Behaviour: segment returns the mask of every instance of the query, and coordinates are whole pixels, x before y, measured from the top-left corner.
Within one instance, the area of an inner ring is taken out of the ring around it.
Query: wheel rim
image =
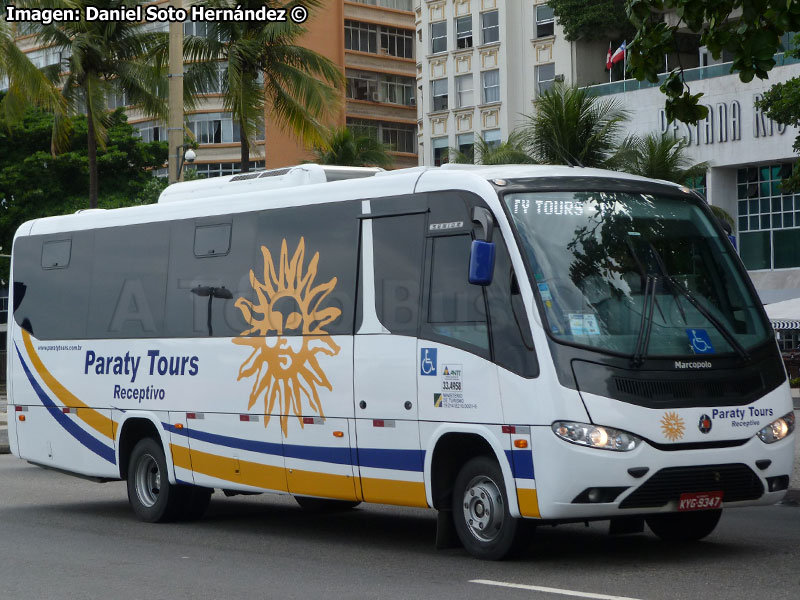
[[[497,538],[501,532],[504,519],[504,510],[502,494],[496,483],[491,479],[485,476],[480,476],[472,479],[466,489],[463,500],[463,511],[468,530],[478,540],[482,542],[490,542]]]
[[[142,505],[149,508],[156,504],[159,498],[161,483],[161,473],[157,462],[152,455],[147,454],[142,456],[137,465],[135,475],[136,491],[138,499]]]

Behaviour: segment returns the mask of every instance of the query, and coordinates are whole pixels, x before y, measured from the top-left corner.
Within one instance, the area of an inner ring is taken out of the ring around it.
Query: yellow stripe
[[[348,500],[357,500],[354,481],[352,476],[339,475],[305,471],[292,469],[288,472],[289,488],[292,494],[319,496]]]
[[[367,502],[371,502],[405,506],[428,508],[424,483],[381,479],[367,478],[362,477],[361,481],[364,498]]]
[[[115,441],[117,423],[93,409],[81,401],[68,390],[48,371],[39,357],[36,353],[32,343],[30,334],[23,329],[22,334],[25,347],[33,365],[39,375],[65,407],[78,408],[77,416],[89,426],[105,437]]]
[[[285,472],[283,468],[216,455],[171,444],[171,449],[175,466],[189,470],[219,479],[259,488],[280,491],[288,491]]]
[[[519,505],[521,515],[527,517],[541,518],[538,505],[537,489],[523,489],[517,488],[518,503]]]

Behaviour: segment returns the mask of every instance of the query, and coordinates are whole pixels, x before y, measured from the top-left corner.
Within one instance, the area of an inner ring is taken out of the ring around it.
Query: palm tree
[[[618,165],[617,149],[624,122],[628,119],[628,114],[616,100],[602,99],[592,96],[582,89],[557,83],[554,87],[540,95],[534,103],[534,114],[525,117],[526,121],[521,129],[521,139],[532,158],[541,164],[569,164],[588,167],[613,168]]]
[[[525,151],[521,132],[515,131],[509,135],[507,140],[496,146],[486,142],[481,136],[477,136],[471,150],[466,153],[454,148],[450,148],[450,162],[464,164],[500,165],[505,164],[536,164],[533,158]]]
[[[316,158],[313,162],[325,165],[360,166],[369,166],[390,167],[394,159],[387,153],[387,147],[372,136],[363,131],[350,129],[346,127],[329,129],[324,145],[315,147],[313,151]]]
[[[123,21],[82,20],[76,22],[66,21],[49,24],[32,23],[38,44],[61,52],[62,62],[54,67],[59,74],[64,73],[61,83],[61,93],[66,104],[65,114],[56,113],[55,130],[62,129],[66,121],[64,117],[85,112],[88,120],[88,154],[90,207],[97,207],[98,187],[97,146],[104,147],[109,121],[109,97],[123,92],[129,104],[138,105],[147,116],[166,119],[166,106],[164,102],[165,81],[162,66],[148,63],[145,59],[155,48],[166,44],[166,35],[157,33],[143,33],[137,23]],[[83,14],[89,5],[104,9],[119,9],[125,4],[125,0],[55,0],[51,5],[63,8],[79,8]],[[19,5],[34,8],[41,6],[40,0],[22,0]]]
[[[63,113],[66,107],[65,101],[44,71],[39,70],[15,44],[11,25],[5,21],[0,20],[0,82],[4,82],[7,90],[0,104],[0,119],[8,125],[21,119],[26,109],[32,104],[54,113]],[[61,137],[60,142],[64,141],[63,130],[56,133]]]
[[[690,144],[687,140],[669,135],[652,132],[642,137],[632,135],[624,141],[620,154],[625,156],[625,160],[620,163],[620,170],[644,177],[669,181],[689,186],[704,177],[710,165],[705,161],[694,164],[686,152]],[[733,217],[719,206],[709,205],[712,211],[719,220],[726,223],[733,229],[735,224]]]
[[[307,30],[289,19],[285,22],[233,21],[207,22],[207,36],[187,36],[184,41],[184,56],[192,63],[188,71],[204,70],[211,81],[219,61],[225,62],[222,80],[223,104],[239,127],[241,138],[241,172],[248,172],[250,151],[258,132],[263,127],[265,108],[278,124],[294,132],[302,141],[318,145],[324,143],[320,121],[339,100],[338,88],[343,84],[343,77],[337,65],[320,54],[296,44],[299,37]],[[308,8],[319,8],[322,0],[205,0],[197,4],[210,8],[259,8],[264,6],[287,9],[287,15],[295,5],[301,4]]]
[[[709,166],[708,162],[693,163],[691,159],[686,153],[689,143],[683,138],[676,138],[667,134],[650,133],[642,137],[632,137],[625,141],[629,146],[626,163],[620,169],[630,173],[649,178],[665,180],[677,183],[685,184],[691,179],[702,177],[706,172]]]

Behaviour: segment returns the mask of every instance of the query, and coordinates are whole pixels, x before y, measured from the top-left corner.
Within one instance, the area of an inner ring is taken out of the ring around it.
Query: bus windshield
[[[636,192],[573,192],[508,193],[503,197],[526,253],[544,309],[546,325],[557,341],[637,357],[740,353],[769,340],[769,332],[758,308],[758,302],[744,281],[729,241],[719,236],[706,214],[689,200]]]

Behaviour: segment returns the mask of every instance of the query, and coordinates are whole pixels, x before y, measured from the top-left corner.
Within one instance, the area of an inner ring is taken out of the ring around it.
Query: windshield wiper
[[[656,287],[658,280],[656,276],[648,274],[646,278],[644,293],[642,303],[642,307],[641,322],[634,352],[631,361],[632,366],[638,367],[643,364],[646,355],[651,333],[656,293]]]
[[[713,313],[700,303],[694,295],[687,288],[676,281],[668,272],[662,258],[652,243],[648,243],[649,248],[664,278],[670,285],[673,289],[677,291],[688,300],[691,305],[715,327],[734,350],[744,360],[749,360],[749,354],[730,331],[725,324],[712,314]],[[685,322],[685,316],[681,310],[683,318]]]

